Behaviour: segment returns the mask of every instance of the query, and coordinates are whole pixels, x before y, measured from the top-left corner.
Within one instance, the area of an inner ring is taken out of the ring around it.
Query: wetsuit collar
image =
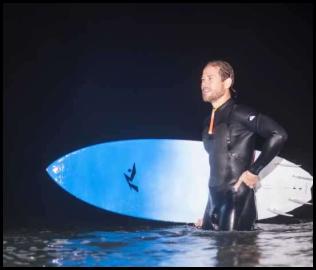
[[[217,112],[224,110],[224,109],[232,104],[234,104],[234,102],[233,98],[228,99],[225,103],[224,103],[216,109],[216,113]]]

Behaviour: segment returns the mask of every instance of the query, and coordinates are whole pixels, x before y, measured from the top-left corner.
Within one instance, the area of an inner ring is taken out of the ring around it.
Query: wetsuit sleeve
[[[263,114],[258,113],[253,110],[249,108],[245,108],[239,112],[239,118],[246,127],[252,131],[259,135],[265,139],[262,150],[260,154],[254,163],[250,166],[248,170],[253,174],[258,175],[261,170],[279,153],[283,146],[288,136],[284,128],[282,127],[275,121],[269,117]]]

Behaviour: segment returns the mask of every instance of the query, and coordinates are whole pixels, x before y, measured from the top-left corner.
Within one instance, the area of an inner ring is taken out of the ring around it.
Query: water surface
[[[22,229],[4,233],[3,242],[3,266],[10,266],[211,266],[307,266],[313,267],[313,222],[286,225],[280,224],[258,224],[258,230],[251,232],[219,232],[205,231],[186,225],[155,227],[123,228],[122,227],[97,230],[92,229],[58,230],[46,229],[38,230]]]

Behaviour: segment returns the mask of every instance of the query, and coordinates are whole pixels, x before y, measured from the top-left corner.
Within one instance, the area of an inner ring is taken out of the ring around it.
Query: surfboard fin
[[[308,177],[304,177],[295,175],[292,176],[295,178],[296,178],[304,180],[313,181],[313,178]]]
[[[285,167],[299,167],[303,166],[300,164],[292,164],[294,165],[290,164],[283,164],[279,162],[276,162],[273,164]]]
[[[273,208],[274,209],[268,208],[267,210],[275,214],[276,214],[289,217],[293,217],[293,215],[292,214],[288,214],[284,212]]]
[[[300,200],[289,198],[289,202],[290,201],[303,205],[314,205],[312,203],[306,202]]]

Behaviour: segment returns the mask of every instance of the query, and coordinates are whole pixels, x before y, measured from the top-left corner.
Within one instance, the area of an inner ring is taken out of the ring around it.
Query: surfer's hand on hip
[[[236,192],[243,181],[249,188],[254,188],[259,180],[259,176],[252,173],[250,171],[246,171],[242,173],[242,174],[239,178],[237,182],[234,186]]]

